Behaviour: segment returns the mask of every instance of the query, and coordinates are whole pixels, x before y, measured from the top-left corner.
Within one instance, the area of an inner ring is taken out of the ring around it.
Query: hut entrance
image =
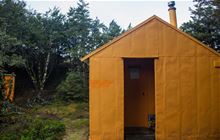
[[[142,139],[146,139],[146,138],[150,139],[154,139],[155,121],[155,97],[154,66],[154,59],[132,59],[128,58],[130,59],[124,59],[124,128],[125,140]]]

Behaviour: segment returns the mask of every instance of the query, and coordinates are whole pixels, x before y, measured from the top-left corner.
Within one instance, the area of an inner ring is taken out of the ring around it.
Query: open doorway
[[[129,59],[124,59],[124,126],[125,140],[146,139],[155,139],[154,133],[155,127],[155,82],[154,76],[155,78],[154,67],[154,59],[135,59],[127,58]]]

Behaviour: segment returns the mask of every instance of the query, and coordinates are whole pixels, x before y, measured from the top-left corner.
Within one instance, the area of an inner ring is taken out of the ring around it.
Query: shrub
[[[14,133],[6,133],[8,134],[0,135],[1,140],[14,140],[18,139],[16,134]]]
[[[87,94],[88,88],[83,86],[83,81],[79,73],[75,72],[69,72],[67,75],[66,79],[63,81],[61,83],[58,87],[57,90],[59,94],[59,96],[63,99],[68,101],[69,100],[82,100],[86,98],[87,98]]]
[[[0,101],[4,100],[3,99],[3,93],[4,95],[3,91],[4,93],[3,88],[3,73],[0,69]]]
[[[3,77],[4,75],[2,70],[0,68],[0,114],[1,114],[5,113],[6,109],[7,109],[5,105],[4,107],[5,103],[8,103],[4,100],[5,94],[5,92],[3,87],[4,85],[3,81]]]
[[[36,119],[28,129],[26,129],[21,137],[21,140],[54,140],[61,139],[61,136],[64,134],[65,130],[65,125],[63,123],[56,120],[48,120]]]

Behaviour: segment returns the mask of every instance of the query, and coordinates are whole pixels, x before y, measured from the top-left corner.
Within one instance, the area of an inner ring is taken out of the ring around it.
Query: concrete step
[[[155,134],[154,130],[144,127],[125,127],[125,140],[155,140]]]

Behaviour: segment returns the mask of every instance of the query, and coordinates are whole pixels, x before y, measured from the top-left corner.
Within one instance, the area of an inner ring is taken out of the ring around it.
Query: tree
[[[91,45],[90,47],[91,33],[91,24],[92,20],[89,15],[88,5],[89,4],[82,0],[79,0],[79,1],[76,8],[71,7],[68,13],[67,12],[68,19],[66,24],[67,28],[66,32],[67,42],[67,55],[71,64],[71,71],[79,72],[82,77],[83,81],[83,84],[84,88],[88,87],[87,77],[88,73],[88,66],[80,61],[80,58],[89,52]]]
[[[91,20],[89,16],[89,11],[87,10],[87,6],[88,4],[83,1],[81,1],[77,3],[77,8],[73,8],[72,6],[67,14],[68,18],[66,25],[67,27],[66,35],[68,40],[68,46],[67,53],[68,51],[70,61],[74,66],[74,67],[79,63],[76,61],[80,61],[78,59],[86,53],[86,47],[88,40],[90,24]]]
[[[35,12],[31,13],[30,11],[27,18],[26,25],[27,32],[23,37],[22,42],[22,46],[20,50],[20,52],[22,56],[25,60],[25,66],[26,70],[32,81],[36,91],[38,92],[38,97],[40,97],[40,95],[44,89],[46,81],[50,75],[53,69],[55,64],[57,63],[57,59],[60,55],[60,49],[62,49],[62,41],[64,37],[63,32],[64,17],[57,8],[52,9],[54,10],[50,10],[44,14],[43,15]]]
[[[127,30],[129,30],[133,28],[131,24],[132,23],[130,23],[127,28]]]
[[[213,4],[215,7],[215,16],[218,20],[218,24],[220,24],[220,4],[219,0],[212,0]]]
[[[48,79],[55,66],[60,63],[67,62],[71,64],[70,72],[71,71],[79,73],[82,78],[83,84],[83,88],[88,88],[88,66],[80,61],[81,57],[89,53],[103,44],[122,33],[121,27],[113,20],[107,28],[98,18],[92,19],[89,14],[88,3],[82,0],[79,0],[76,7],[71,7],[66,16],[62,15],[57,7],[42,14],[38,13],[35,11],[25,9],[25,2],[18,0],[2,0],[0,3],[0,66],[14,66],[18,63],[25,68],[37,92],[39,97],[44,89]]]
[[[96,49],[107,42],[108,41],[105,35],[105,34],[107,31],[107,27],[102,23],[100,21],[97,17],[95,20],[92,20],[91,25],[91,32],[90,45],[89,49],[90,48],[89,52],[90,52]]]
[[[190,34],[199,40],[206,44],[210,47],[214,49],[219,52],[220,52],[220,26],[219,22],[220,14],[217,14],[217,12],[219,12],[219,6],[218,9],[214,4],[213,1],[209,0],[196,0],[193,2],[196,2],[195,6],[195,10],[193,10],[191,9],[192,16],[190,21],[185,23],[181,26],[181,29],[185,32]],[[219,3],[215,3],[219,5]]]
[[[8,100],[6,99],[5,98],[4,83],[3,79],[5,71],[5,67],[8,66],[12,67],[13,66],[20,66],[24,64],[24,62],[21,56],[17,53],[16,48],[22,43],[18,40],[16,36],[20,33],[22,33],[17,29],[21,29],[18,27],[22,27],[22,25],[20,21],[22,21],[23,17],[25,3],[18,1],[16,4],[14,1],[10,0],[2,0],[4,1],[0,1],[0,115],[7,108],[6,104],[8,104]]]
[[[16,38],[14,38],[6,34],[5,32],[1,31],[0,32],[0,66],[1,66],[3,70],[5,66],[18,66],[23,65],[24,62],[22,58],[19,54],[16,53],[16,49],[15,48],[19,43]]]
[[[25,8],[26,5],[25,2],[17,0],[3,0],[1,1],[0,2],[0,17],[1,27],[4,32],[8,35],[17,39],[18,40],[20,40],[23,34],[25,34],[26,29],[25,28],[25,22],[27,10]]]
[[[23,32],[24,31],[23,28],[25,16],[24,15],[26,11],[24,8],[25,7],[25,3],[20,1],[7,0],[3,0],[1,1],[0,2],[0,65],[3,69],[5,65],[11,66],[22,65],[24,61],[23,60],[21,56],[16,52],[16,48],[20,45],[21,42],[19,41],[17,37],[21,37],[20,36]]]
[[[112,20],[109,25],[107,33],[108,39],[111,40],[116,37],[120,35],[122,32],[122,30],[120,26],[113,20]]]
[[[107,28],[102,24],[98,18],[94,20],[90,17],[88,7],[88,3],[82,0],[79,0],[78,4],[77,2],[77,7],[71,7],[67,15],[68,18],[65,27],[66,25],[66,39],[67,37],[66,46],[66,56],[71,64],[71,70],[77,72],[79,72],[82,77],[83,81],[84,88],[88,88],[88,66],[80,61],[80,58],[92,51],[100,46],[105,43],[105,38],[103,34],[106,30]]]

